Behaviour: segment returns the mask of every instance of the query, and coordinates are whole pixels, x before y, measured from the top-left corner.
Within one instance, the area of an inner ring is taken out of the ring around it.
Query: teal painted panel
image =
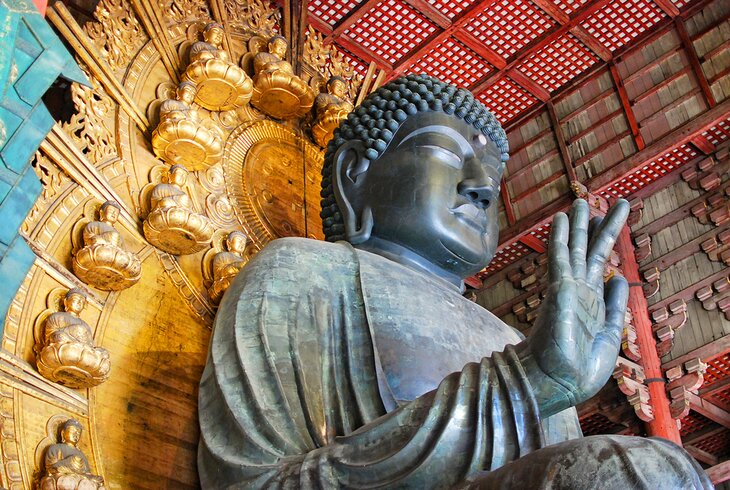
[[[0,320],[0,335],[2,335],[4,324],[4,320],[11,302],[35,260],[35,255],[30,249],[24,239],[18,236],[6,251],[0,262],[0,277],[3,279],[0,282]]]
[[[19,173],[28,163],[38,147],[52,127],[54,123],[54,121],[43,104],[39,102],[38,106],[24,122],[0,152],[5,163],[8,168]]]
[[[32,167],[28,166],[16,185],[11,189],[2,204],[0,204],[0,217],[2,224],[0,227],[0,242],[7,244],[11,243],[15,238],[21,225],[27,214],[32,207],[41,191],[41,185]]]

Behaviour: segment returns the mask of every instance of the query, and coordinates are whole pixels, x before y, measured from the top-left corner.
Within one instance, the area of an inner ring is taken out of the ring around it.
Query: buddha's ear
[[[333,191],[345,225],[346,239],[353,244],[363,243],[369,239],[373,228],[373,221],[372,212],[369,206],[363,204],[360,197],[366,174],[371,161],[365,157],[365,149],[362,141],[351,141],[341,145],[333,157]]]

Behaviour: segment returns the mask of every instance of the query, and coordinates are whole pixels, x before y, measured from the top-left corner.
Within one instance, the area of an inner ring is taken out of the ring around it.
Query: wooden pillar
[[[637,342],[641,356],[641,364],[644,368],[645,382],[648,386],[654,419],[646,424],[649,435],[662,437],[678,444],[682,444],[676,420],[671,416],[669,402],[665,388],[665,380],[661,368],[661,364],[657,351],[648,310],[648,304],[642,289],[642,282],[635,256],[629,228],[627,225],[619,235],[616,248],[621,260],[624,275],[630,286],[628,305],[633,315],[637,337]]]

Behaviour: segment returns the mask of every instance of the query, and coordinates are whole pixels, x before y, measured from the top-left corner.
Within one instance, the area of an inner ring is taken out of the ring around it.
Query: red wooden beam
[[[613,56],[610,50],[598,41],[595,37],[580,26],[576,26],[569,31],[596,54],[600,58],[607,63]]]
[[[636,145],[639,151],[645,149],[645,143],[642,135],[641,135],[637,121],[629,100],[626,90],[615,63],[610,62],[609,65],[609,70],[610,72],[620,99],[623,110],[628,122]]]
[[[504,74],[536,96],[541,102],[546,102],[550,100],[550,92],[537,83],[525,75],[519,70],[515,68]]]
[[[551,123],[558,146],[569,183],[578,181],[571,157],[566,145],[561,125],[552,102],[548,101],[546,105]]]
[[[709,106],[712,107],[716,105],[715,99],[707,79],[703,71],[693,44],[686,30],[683,20],[680,18],[675,18],[674,23],[683,47],[688,57],[698,83]]]
[[[671,0],[653,0],[656,5],[670,18],[674,18],[679,15],[679,9],[673,4]]]
[[[663,366],[664,371],[676,366],[681,365],[690,360],[698,358],[705,362],[711,361],[729,352],[730,352],[730,333],[698,348],[682,356],[665,363]]]
[[[697,460],[710,466],[718,464],[718,458],[712,454],[693,446],[685,445],[684,448],[689,454]]]
[[[538,253],[544,253],[546,250],[545,243],[541,240],[533,235],[528,234],[522,237],[519,241],[534,251]]]
[[[426,16],[430,20],[442,28],[448,28],[451,24],[450,19],[426,0],[403,0],[408,4]]]
[[[705,469],[706,473],[714,485],[730,480],[730,460],[718,464],[706,470]]]
[[[352,9],[349,13],[341,18],[334,26],[330,35],[329,34],[325,42],[330,42],[336,39],[352,25],[365,15],[370,10],[378,4],[382,0],[366,0],[356,7]]]
[[[621,259],[622,271],[630,286],[628,305],[632,313],[637,337],[636,341],[641,354],[641,364],[643,368],[650,396],[649,403],[653,409],[654,419],[646,424],[648,433],[653,436],[663,437],[680,445],[682,444],[676,421],[672,418],[665,388],[665,383],[652,329],[652,323],[648,313],[648,305],[641,286],[642,282],[635,256],[629,228],[625,226],[618,237],[616,249]]]
[[[698,150],[706,155],[712,155],[716,150],[716,146],[712,143],[705,137],[701,135],[699,135],[694,138],[689,141],[698,149]]]
[[[502,199],[505,210],[506,217],[509,225],[515,225],[516,220],[512,203],[509,194],[506,181],[504,175],[501,180],[500,191],[500,195]]]
[[[723,409],[703,399],[691,392],[686,392],[690,401],[690,406],[692,410],[727,428],[730,428],[730,413]]]
[[[503,68],[506,64],[504,58],[480,41],[475,38],[472,34],[463,30],[456,30],[453,35],[455,38],[481,56],[492,65],[496,68],[499,69]]]

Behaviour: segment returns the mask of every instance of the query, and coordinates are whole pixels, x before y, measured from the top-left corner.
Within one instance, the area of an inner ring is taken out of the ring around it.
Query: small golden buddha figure
[[[73,388],[87,388],[101,384],[108,379],[111,367],[109,352],[105,349],[94,345],[93,333],[88,324],[78,316],[86,305],[86,295],[79,289],[74,288],[68,291],[64,300],[64,311],[52,313],[44,322],[41,344],[37,346],[37,366],[41,375],[54,382]]]
[[[214,229],[208,218],[195,212],[188,194],[182,189],[188,177],[188,170],[183,165],[174,165],[170,168],[168,182],[156,185],[152,191],[151,198],[151,211],[143,225],[144,234],[149,243],[162,250],[175,255],[186,255],[200,251],[208,245],[212,237]]]
[[[44,463],[44,472],[39,483],[39,490],[105,490],[103,477],[92,474],[88,460],[78,446],[82,431],[82,427],[79,421],[71,418],[61,426],[61,442],[49,446],[45,452]]]
[[[113,201],[106,201],[99,210],[99,221],[92,221],[85,226],[83,232],[83,239],[84,247],[75,254],[72,263],[75,275],[85,283],[102,290],[121,290],[130,287],[138,282],[141,276],[141,262],[135,254],[124,250],[124,243],[120,234],[113,226],[119,217],[120,209],[118,204]]]
[[[208,289],[209,295],[215,304],[219,303],[224,293],[243,266],[248,262],[243,256],[247,241],[246,235],[239,231],[234,231],[229,234],[226,240],[227,251],[221,251],[214,256],[212,265],[213,277],[213,285]]]
[[[203,170],[219,161],[223,152],[223,141],[219,131],[211,121],[201,119],[198,112],[192,105],[196,97],[197,89],[194,83],[187,81],[179,83],[176,93],[176,98],[165,100],[160,106],[160,121],[152,136],[152,145],[156,156],[171,164],[182,164],[193,170]]]
[[[314,92],[305,82],[294,74],[292,66],[284,59],[288,48],[286,39],[281,36],[274,36],[269,41],[267,46],[268,52],[259,52],[255,57],[253,63],[254,71],[252,104],[267,114],[278,119],[288,119],[302,116],[310,110],[314,101]]]
[[[316,98],[314,104],[314,113],[315,119],[311,129],[313,138],[316,143],[322,147],[326,146],[333,135],[333,131],[338,127],[340,123],[353,109],[353,104],[347,98],[347,83],[342,77],[336,76],[332,76],[327,82],[326,88],[327,92],[320,93]]]
[[[198,88],[194,100],[201,106],[212,111],[225,111],[244,106],[250,99],[252,95],[252,82],[243,69],[231,62],[228,53],[223,49],[222,44],[224,33],[222,25],[212,22],[206,26],[203,33],[205,41],[196,42],[190,49],[190,62],[184,74],[183,79],[192,83]]]

